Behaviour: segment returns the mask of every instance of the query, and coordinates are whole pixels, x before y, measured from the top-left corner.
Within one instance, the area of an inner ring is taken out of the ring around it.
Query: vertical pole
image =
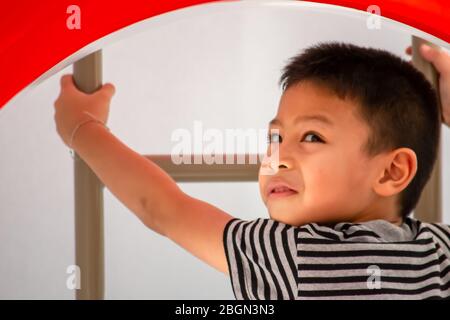
[[[430,178],[422,192],[421,197],[414,211],[414,218],[427,222],[441,222],[442,218],[442,191],[441,178],[442,174],[441,169],[441,155],[442,143],[440,138],[437,159],[432,174]],[[414,36],[412,38],[412,60],[415,67],[423,73],[437,91],[437,96],[439,108],[441,108],[438,79],[437,73],[433,65],[424,59],[419,52],[419,47],[423,42],[432,47],[436,47],[435,45],[418,37]],[[441,131],[440,136],[442,137]]]
[[[75,238],[76,264],[80,269],[80,289],[76,290],[76,300],[96,300],[104,298],[104,243],[103,220],[103,185],[94,173],[80,157],[75,152],[74,159],[75,224]],[[97,51],[74,63],[73,68],[73,75],[76,86],[82,91],[88,93],[92,93],[101,87],[102,83],[102,58],[101,51]]]

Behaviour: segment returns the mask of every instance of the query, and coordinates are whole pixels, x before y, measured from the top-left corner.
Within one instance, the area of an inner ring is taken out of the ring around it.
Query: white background
[[[263,129],[275,114],[281,91],[278,86],[281,69],[289,58],[305,47],[321,41],[334,40],[387,49],[405,58],[404,50],[410,43],[410,32],[399,24],[383,21],[380,31],[366,28],[366,15],[350,10],[302,5],[291,7],[267,5],[249,1],[245,3],[212,4],[184,9],[155,19],[136,35],[128,34],[104,47],[104,81],[114,83],[117,89],[112,105],[108,124],[114,134],[131,148],[143,154],[169,153],[173,144],[170,140],[171,132],[179,127],[192,130],[194,120],[202,120],[204,128],[246,128]],[[73,72],[70,66],[30,88],[0,111],[0,299],[73,299],[74,292],[66,288],[66,268],[74,263],[73,159],[55,131],[53,103],[59,93],[59,79],[62,74]],[[234,299],[229,278],[189,254],[172,242],[148,229],[105,188],[105,231],[106,299]],[[215,205],[237,217],[245,219],[268,217],[256,183],[179,184],[185,192]],[[445,164],[449,163],[449,129],[444,129],[443,177],[445,223],[450,223],[449,202],[446,196],[449,190],[450,174]]]

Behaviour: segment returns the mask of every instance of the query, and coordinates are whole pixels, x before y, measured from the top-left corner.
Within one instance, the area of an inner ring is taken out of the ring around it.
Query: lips
[[[266,189],[266,194],[268,198],[290,196],[298,193],[298,191],[296,190],[290,185],[286,182],[278,179],[274,180],[269,183]]]

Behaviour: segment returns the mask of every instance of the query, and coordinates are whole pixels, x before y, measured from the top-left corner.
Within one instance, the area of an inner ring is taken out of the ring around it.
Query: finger
[[[410,46],[405,49],[405,53],[409,55],[412,55],[412,47]]]
[[[421,54],[427,61],[431,62],[435,59],[436,55],[436,52],[429,46],[425,44],[422,44],[419,49]]]
[[[446,53],[443,51],[439,49],[435,48],[433,48],[425,44],[421,44],[420,51],[422,55],[427,61],[431,62],[435,66],[439,73],[450,72],[450,60]]]
[[[99,91],[101,93],[105,95],[110,98],[114,95],[116,90],[114,85],[110,83],[105,83]]]
[[[66,74],[62,76],[61,79],[60,84],[61,82],[61,88],[63,89],[67,89],[74,85],[73,81],[72,74]]]

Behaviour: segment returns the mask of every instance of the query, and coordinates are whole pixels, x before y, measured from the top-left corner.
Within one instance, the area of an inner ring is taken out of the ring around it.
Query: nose
[[[286,168],[287,170],[288,166],[284,164],[282,164],[280,163],[278,167],[280,168],[278,169],[285,168]]]
[[[271,158],[272,162],[272,167],[276,167],[279,169],[290,169],[294,168],[294,164],[293,153],[289,146],[285,143],[284,142],[282,143],[277,145],[277,146],[272,154]]]
[[[281,169],[292,169],[293,167],[293,162],[289,155],[281,156],[280,154],[278,168]]]

